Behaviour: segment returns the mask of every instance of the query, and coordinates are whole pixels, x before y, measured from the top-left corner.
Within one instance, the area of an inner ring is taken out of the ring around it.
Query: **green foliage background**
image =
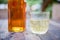
[[[38,3],[39,4],[43,3],[42,2],[42,0],[26,0],[27,4],[31,6]]]
[[[7,2],[7,0],[0,0],[0,4],[6,4]]]

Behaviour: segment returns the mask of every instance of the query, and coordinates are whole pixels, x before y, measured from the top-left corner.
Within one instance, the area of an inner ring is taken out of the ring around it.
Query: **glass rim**
[[[33,17],[38,17],[38,15],[40,15],[40,17],[43,17],[43,18],[49,18],[50,19],[50,12],[40,12],[40,13],[36,13],[36,14],[35,13],[32,14],[31,12],[30,16],[32,19]],[[42,16],[46,15],[45,17]],[[40,14],[41,14],[41,15]]]
[[[50,14],[50,12],[41,12],[37,13],[39,12],[35,13],[37,12],[34,13],[30,12],[30,14]]]

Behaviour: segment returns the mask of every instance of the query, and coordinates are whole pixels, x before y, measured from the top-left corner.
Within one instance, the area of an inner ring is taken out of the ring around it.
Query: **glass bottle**
[[[8,0],[8,31],[11,32],[21,32],[25,31],[25,22],[26,16],[25,12],[26,2],[25,4],[24,0]]]

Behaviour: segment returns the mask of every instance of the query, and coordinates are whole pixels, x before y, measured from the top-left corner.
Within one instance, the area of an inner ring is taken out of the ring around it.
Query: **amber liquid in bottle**
[[[26,17],[25,10],[26,2],[25,4],[24,0],[8,0],[8,31],[11,32],[21,32],[25,31],[25,21]]]

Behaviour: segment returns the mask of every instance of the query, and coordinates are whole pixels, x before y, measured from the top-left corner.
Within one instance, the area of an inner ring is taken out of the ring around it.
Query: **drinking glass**
[[[49,14],[50,16],[49,12],[39,12],[41,13],[35,12],[31,12],[30,15],[30,29],[32,33],[39,34],[44,34],[48,31],[49,23]]]

